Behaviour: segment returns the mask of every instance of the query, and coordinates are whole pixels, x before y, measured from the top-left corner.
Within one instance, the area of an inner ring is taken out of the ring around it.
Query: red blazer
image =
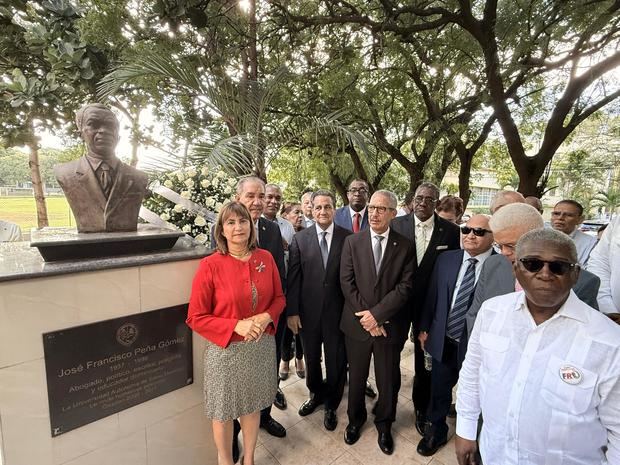
[[[274,335],[278,319],[285,306],[285,300],[277,267],[271,254],[267,250],[255,249],[247,262],[243,262],[228,255],[222,255],[218,251],[203,259],[194,278],[186,323],[193,330],[210,341],[224,348],[234,341],[243,341],[243,337],[233,332],[238,321],[266,311],[271,316],[273,323],[268,326],[265,332]],[[258,301],[255,311],[252,311],[251,281],[253,281],[258,293]]]

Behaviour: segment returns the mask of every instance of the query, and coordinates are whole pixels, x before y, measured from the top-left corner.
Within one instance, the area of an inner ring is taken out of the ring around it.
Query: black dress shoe
[[[425,436],[427,428],[428,428],[428,423],[426,419],[426,417],[421,411],[417,410],[415,412],[416,415],[415,424],[416,429],[421,436]]]
[[[365,390],[365,395],[371,398],[375,398],[377,395],[375,391],[369,382],[367,380]]]
[[[271,435],[277,437],[282,438],[286,436],[286,430],[281,424],[271,417],[268,418],[270,419],[260,422],[260,427],[264,429]]]
[[[329,409],[325,409],[324,420],[324,424],[325,428],[329,431],[333,431],[336,429],[338,421],[337,416],[335,410]]]
[[[287,402],[282,390],[278,387],[275,398],[273,405],[274,404],[278,409],[283,410],[287,408]]]
[[[313,396],[303,402],[298,412],[300,416],[306,416],[312,414],[318,406],[319,406],[323,403],[317,396]]]
[[[417,451],[420,455],[425,456],[431,456],[435,454],[439,449],[447,443],[447,437],[439,438],[434,435],[425,435],[420,441],[417,447]]]
[[[360,436],[360,427],[355,426],[351,425],[348,425],[345,430],[344,435],[344,439],[345,443],[351,445],[355,443],[359,440]]]
[[[390,432],[380,432],[378,436],[378,444],[382,452],[388,455],[392,454],[394,449],[394,445],[392,436]]]

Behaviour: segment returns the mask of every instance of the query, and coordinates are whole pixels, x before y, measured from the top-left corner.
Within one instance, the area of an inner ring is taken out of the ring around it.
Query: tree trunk
[[[474,156],[470,156],[469,151],[468,151],[459,157],[460,161],[459,176],[458,174],[459,182],[459,196],[463,201],[463,211],[467,208],[471,193],[470,184],[471,172],[471,168],[473,157]]]
[[[30,150],[29,155],[29,166],[30,170],[37,213],[37,224],[39,229],[49,226],[48,217],[42,180],[40,172],[39,159],[39,153],[38,138],[34,135],[34,131],[32,128],[31,137],[31,142],[27,144]]]

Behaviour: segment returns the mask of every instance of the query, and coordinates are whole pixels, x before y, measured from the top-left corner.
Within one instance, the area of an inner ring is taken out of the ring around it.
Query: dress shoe
[[[318,406],[320,406],[323,402],[316,396],[312,396],[303,403],[302,404],[299,410],[299,416],[306,416],[312,414]]]
[[[329,431],[333,431],[336,429],[338,421],[337,416],[335,410],[329,409],[325,409],[324,420],[324,424],[325,428]]]
[[[281,389],[279,388],[278,387],[275,398],[273,403],[278,409],[283,410],[287,408],[287,402],[285,397]]]
[[[286,436],[286,431],[284,427],[278,422],[270,416],[266,421],[261,420],[260,427],[264,429],[271,435],[277,437],[282,438]]]
[[[360,436],[360,427],[355,426],[351,425],[348,425],[345,430],[344,435],[344,440],[346,444],[351,445],[355,443],[359,440]]]
[[[392,436],[390,432],[380,432],[378,436],[378,444],[382,452],[388,455],[392,455],[394,448],[394,444]]]
[[[288,378],[289,374],[289,363],[282,360],[280,363],[279,370],[279,379],[281,380],[285,380]]]
[[[305,367],[303,358],[301,359],[295,358],[295,367],[297,376],[302,379],[305,378]]]
[[[369,382],[367,380],[365,390],[365,395],[371,398],[375,398],[377,395],[375,391]]]
[[[455,404],[451,404],[449,411],[447,415],[448,418],[456,418],[457,415],[456,408]]]
[[[434,435],[427,434],[420,441],[417,447],[417,451],[419,455],[426,456],[431,456],[435,454],[439,449],[447,443],[447,437],[439,438]]]
[[[416,429],[421,436],[424,436],[428,427],[428,423],[426,419],[426,417],[421,411],[417,410],[415,412],[416,415],[415,424]]]

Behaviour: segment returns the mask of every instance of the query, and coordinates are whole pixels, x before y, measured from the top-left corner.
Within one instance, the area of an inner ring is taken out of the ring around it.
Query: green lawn
[[[16,223],[20,226],[23,232],[29,232],[31,228],[37,227],[37,223],[36,208],[34,198],[30,197],[19,197],[5,196],[0,198],[0,218],[9,221]],[[48,214],[49,226],[64,227],[75,227],[75,221],[65,197],[54,196],[46,198]]]

